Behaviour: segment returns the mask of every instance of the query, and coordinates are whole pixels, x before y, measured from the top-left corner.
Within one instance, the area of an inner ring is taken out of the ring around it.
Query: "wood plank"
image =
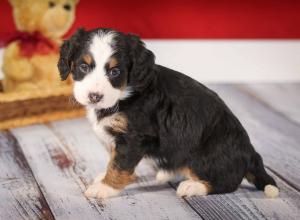
[[[53,219],[53,217],[46,201],[36,183],[31,171],[23,154],[15,138],[8,132],[0,132],[0,196],[1,200],[0,205],[0,219]]]
[[[103,217],[101,211],[102,206],[97,204],[96,202],[90,202],[82,196],[85,189],[85,186],[75,173],[74,162],[64,147],[48,128],[42,125],[37,125],[14,129],[11,131],[18,140],[26,158],[45,197],[55,218],[60,219],[102,219]]]
[[[138,219],[142,218],[151,219],[163,219],[167,218],[176,219],[182,219],[199,218],[182,199],[176,197],[174,190],[166,184],[160,186],[155,183],[154,177],[155,173],[152,167],[146,163],[140,163],[137,169],[137,173],[140,177],[139,182],[128,187],[122,194],[121,198],[114,198],[107,202],[105,211],[109,213],[113,213],[112,218],[123,219],[130,219],[134,218]],[[86,172],[81,175],[84,178],[91,182],[97,173],[105,171],[108,160],[108,156],[106,151],[94,134],[89,123],[84,119],[80,119],[76,120],[64,121],[51,123],[50,127],[63,144],[69,148],[71,152],[77,152],[74,156],[75,160],[80,164],[80,160],[85,162]],[[82,147],[82,143],[86,143],[86,147]],[[114,213],[114,210],[118,210],[118,213]],[[94,143],[90,143],[92,139]],[[90,164],[91,158],[93,162]]]
[[[155,183],[153,174],[145,164],[139,168],[139,174],[142,175],[139,182],[130,186],[118,197],[103,201],[92,199],[86,199],[83,194],[88,185],[99,172],[104,172],[108,161],[108,156],[106,151],[94,134],[88,122],[84,119],[75,119],[77,120],[63,121],[52,123],[47,127],[42,125],[38,125],[15,129],[14,128],[13,133],[18,140],[42,190],[55,218],[66,219],[173,219],[199,219],[200,217],[185,201],[177,197],[174,190],[168,184],[160,186]]]
[[[278,178],[274,175],[272,175],[277,182],[280,189],[280,197],[275,199],[267,199],[262,191],[257,191],[255,188],[244,181],[241,186],[236,192],[227,194],[217,195],[211,195],[203,197],[191,197],[186,199],[200,214],[205,219],[239,220],[244,219],[252,220],[255,219],[267,219],[296,220],[300,219],[300,194],[294,189],[289,186],[283,181]]]
[[[300,142],[300,127],[296,124],[289,121],[266,106],[255,99],[255,97],[246,94],[234,87],[229,85],[219,86],[221,85],[211,85],[210,87],[218,93],[237,116],[248,132],[252,142],[257,151],[262,155],[265,163],[268,167],[276,172],[279,176],[284,177],[287,182],[300,191],[300,162],[299,164],[300,152],[299,144]]]
[[[259,100],[270,107],[283,114],[291,120],[296,122],[300,124],[300,83],[288,83],[280,84],[276,84],[242,84],[238,86],[238,88],[254,96]]]

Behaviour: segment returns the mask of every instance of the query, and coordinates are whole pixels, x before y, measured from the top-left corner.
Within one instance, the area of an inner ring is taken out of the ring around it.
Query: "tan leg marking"
[[[200,180],[199,179],[196,174],[194,174],[192,170],[190,168],[186,167],[179,169],[179,171],[182,175],[188,179],[196,180]]]
[[[85,194],[88,197],[105,198],[112,197],[118,195],[125,186],[131,183],[135,180],[135,175],[126,171],[122,171],[117,168],[114,163],[115,154],[116,154],[114,149],[111,154],[111,159],[108,165],[107,171],[105,174],[101,174],[95,179],[93,185],[89,186]]]

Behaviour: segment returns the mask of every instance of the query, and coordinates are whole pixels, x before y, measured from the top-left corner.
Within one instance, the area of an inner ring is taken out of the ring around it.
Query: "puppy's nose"
[[[91,103],[94,104],[95,104],[101,101],[103,97],[103,95],[101,95],[98,93],[89,93],[88,97]]]

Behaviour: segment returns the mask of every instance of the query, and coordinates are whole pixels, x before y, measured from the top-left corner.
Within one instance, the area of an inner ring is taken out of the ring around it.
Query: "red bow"
[[[38,32],[31,33],[25,32],[16,32],[12,34],[8,34],[4,37],[6,38],[0,42],[0,46],[5,46],[12,42],[13,41],[19,41],[21,55],[25,57],[31,57],[35,54],[46,55],[53,52],[58,52],[58,45]]]

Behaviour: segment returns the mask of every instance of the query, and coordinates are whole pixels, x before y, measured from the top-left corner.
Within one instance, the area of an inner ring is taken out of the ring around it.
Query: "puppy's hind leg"
[[[181,169],[181,173],[188,179],[181,182],[180,183],[177,189],[177,195],[182,197],[185,196],[189,197],[198,195],[199,196],[204,196],[210,193],[211,192],[211,188],[210,184],[206,181],[200,180],[190,169],[186,168],[182,170]]]
[[[204,196],[208,194],[209,192],[209,188],[210,188],[208,183],[204,181],[194,180],[185,180],[180,183],[177,189],[177,195],[182,197],[185,196],[189,197],[198,195],[199,196]]]
[[[176,174],[172,171],[168,171],[162,169],[158,170],[158,171],[156,175],[156,181],[161,184],[167,183],[169,181],[173,180],[175,178]]]

